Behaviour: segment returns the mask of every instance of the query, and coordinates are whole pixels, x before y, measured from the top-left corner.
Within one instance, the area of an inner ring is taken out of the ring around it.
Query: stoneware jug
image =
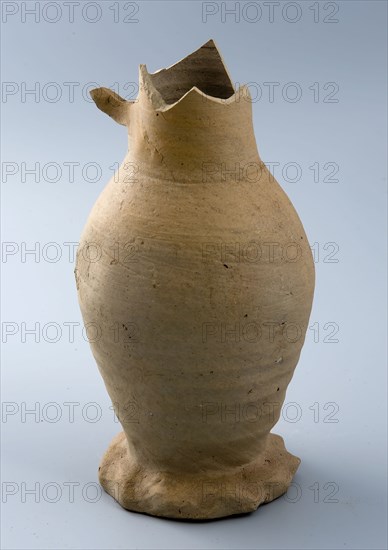
[[[103,488],[128,510],[173,518],[207,519],[249,512],[285,493],[301,460],[286,451],[282,437],[269,432],[279,418],[285,393],[301,353],[312,304],[314,285],[314,264],[304,229],[292,204],[259,157],[252,123],[252,102],[247,85],[236,90],[213,40],[175,64],[152,74],[141,64],[139,92],[136,101],[127,101],[105,87],[91,91],[97,107],[128,129],[128,152],[118,170],[98,198],[90,214],[79,245],[75,272],[79,301],[85,325],[97,327],[97,336],[91,339],[91,348],[123,431],[114,438],[100,464],[99,478]]]

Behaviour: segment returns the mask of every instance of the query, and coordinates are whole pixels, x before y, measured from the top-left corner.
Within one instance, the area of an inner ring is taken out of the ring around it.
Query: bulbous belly
[[[278,419],[287,387],[299,358],[310,314],[314,282],[313,262],[303,227],[288,200],[277,185],[270,192],[242,185],[229,188],[202,186],[181,186],[140,182],[129,189],[111,181],[95,205],[84,231],[77,256],[76,275],[80,304],[85,324],[97,324],[91,347],[132,451],[137,456],[168,470],[183,468],[187,471],[233,467],[252,461],[264,447],[268,433]]]

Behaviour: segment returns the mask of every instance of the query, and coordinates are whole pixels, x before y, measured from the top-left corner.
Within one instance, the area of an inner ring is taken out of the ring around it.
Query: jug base
[[[265,451],[252,462],[225,472],[217,471],[195,473],[191,472],[166,472],[147,469],[146,465],[140,463],[130,453],[124,432],[120,432],[112,441],[102,460],[99,470],[99,479],[102,486],[121,506],[128,510],[156,516],[179,519],[200,520],[212,519],[255,511],[261,504],[267,503],[279,497],[286,492],[300,463],[300,459],[287,451],[283,439],[279,435],[269,434]]]

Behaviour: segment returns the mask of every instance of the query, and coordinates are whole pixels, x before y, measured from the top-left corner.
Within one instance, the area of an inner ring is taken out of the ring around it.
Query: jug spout
[[[129,120],[129,113],[131,105],[135,102],[131,101],[127,101],[110,89],[103,87],[95,88],[89,92],[93,100],[99,109],[108,115],[121,125],[128,126]]]

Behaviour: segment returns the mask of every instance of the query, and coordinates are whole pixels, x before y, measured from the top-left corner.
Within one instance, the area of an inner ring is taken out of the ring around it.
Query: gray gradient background
[[[312,2],[298,2],[303,14],[299,22],[289,23],[277,13],[272,24],[265,13],[259,22],[236,21],[231,15],[222,23],[220,12],[203,23],[201,2],[170,2],[139,2],[138,23],[113,22],[112,2],[100,2],[103,18],[93,25],[76,13],[74,24],[65,16],[55,24],[29,18],[23,23],[19,12],[2,24],[2,80],[19,84],[80,82],[74,101],[70,101],[63,86],[63,97],[55,103],[28,95],[24,103],[19,92],[2,99],[2,161],[17,163],[19,173],[2,178],[2,241],[28,245],[56,242],[62,249],[62,259],[53,263],[17,253],[3,258],[3,322],[14,322],[19,331],[3,344],[2,399],[15,412],[2,417],[2,483],[14,482],[17,493],[2,498],[2,546],[8,549],[251,548],[386,549],[386,367],[385,363],[386,193],[386,2],[339,2],[338,23],[313,23]],[[298,162],[304,173],[294,184],[274,173],[293,202],[303,222],[311,244],[320,247],[314,305],[310,324],[319,323],[319,339],[309,330],[301,359],[285,400],[297,404],[301,416],[296,423],[282,418],[274,431],[284,436],[288,448],[303,459],[294,481],[298,484],[289,494],[247,516],[197,524],[159,519],[124,511],[105,493],[93,504],[93,490],[83,499],[81,489],[88,483],[96,484],[98,463],[111,438],[120,430],[88,345],[78,328],[71,343],[65,331],[57,343],[21,336],[21,324],[52,323],[81,322],[73,274],[74,265],[66,255],[65,242],[77,242],[91,206],[113,172],[108,168],[124,158],[127,133],[82,96],[79,89],[91,81],[111,88],[114,83],[137,82],[138,63],[146,63],[150,71],[170,65],[214,37],[235,82],[298,82],[304,92],[300,102],[286,102],[278,92],[271,104],[266,96],[253,105],[255,132],[261,157],[268,162]],[[28,167],[35,163],[98,162],[103,170],[98,182],[85,181],[79,168],[72,183],[64,170],[59,182],[22,180],[20,172],[23,161]],[[332,161],[339,165],[338,183],[314,182],[310,165]],[[314,83],[336,82],[338,103],[314,102],[309,87]],[[95,401],[103,412],[98,422],[89,422],[81,412],[83,405]],[[57,503],[46,501],[43,486],[55,482],[64,490]],[[57,422],[48,422],[45,404],[55,402],[63,414]],[[30,489],[37,483],[41,502],[22,495],[23,482]],[[327,322],[338,324],[337,343],[327,343]],[[73,423],[69,421],[65,402],[79,402]],[[327,422],[327,403],[337,403],[336,422]],[[22,416],[22,406],[33,407],[38,402],[42,414]],[[332,262],[324,261],[331,249],[323,250],[326,242],[339,246]],[[66,492],[66,482],[78,483],[72,503]],[[336,502],[327,502],[331,490],[328,481],[337,485]],[[320,484],[319,502],[314,501],[313,483]],[[310,407],[315,403],[321,413],[317,422]]]

